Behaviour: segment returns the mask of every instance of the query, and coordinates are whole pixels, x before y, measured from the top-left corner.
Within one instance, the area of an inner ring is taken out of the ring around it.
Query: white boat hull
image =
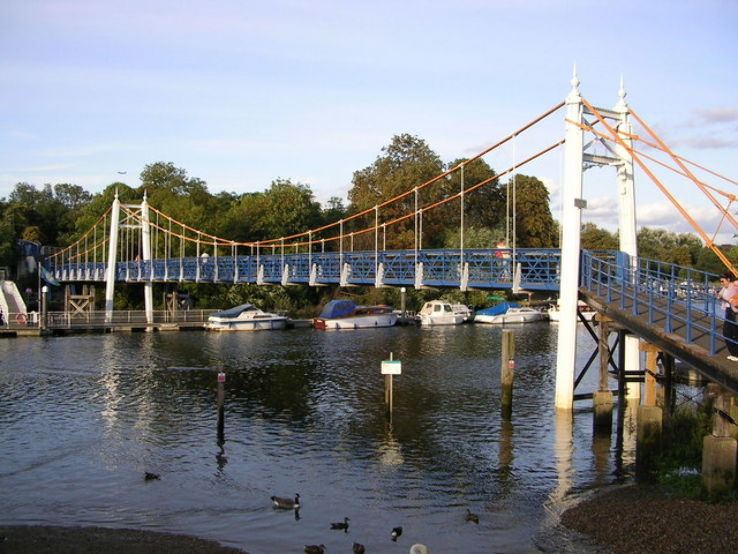
[[[439,315],[435,314],[420,314],[420,321],[421,325],[426,326],[458,325],[464,322],[465,316],[461,314],[443,314]]]
[[[287,318],[275,318],[273,319],[266,319],[242,321],[208,321],[205,325],[206,330],[219,331],[251,331],[284,329],[287,325]]]
[[[399,314],[391,313],[382,314],[364,315],[352,317],[353,316],[331,319],[318,318],[314,320],[314,327],[325,330],[333,330],[358,329],[388,327],[394,326],[398,320]]]
[[[474,322],[493,324],[516,324],[529,323],[546,319],[546,314],[537,310],[527,309],[518,309],[512,308],[505,313],[497,315],[488,315],[476,313]]]

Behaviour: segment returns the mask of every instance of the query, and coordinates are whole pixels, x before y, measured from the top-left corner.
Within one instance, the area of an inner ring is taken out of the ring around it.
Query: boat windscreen
[[[230,318],[234,318],[239,316],[243,312],[248,310],[252,310],[257,309],[251,304],[243,304],[220,312],[219,311],[210,315],[217,317]]]
[[[351,313],[355,310],[356,306],[354,302],[350,300],[332,300],[325,305],[320,313],[319,318],[326,319],[331,319],[345,316]]]

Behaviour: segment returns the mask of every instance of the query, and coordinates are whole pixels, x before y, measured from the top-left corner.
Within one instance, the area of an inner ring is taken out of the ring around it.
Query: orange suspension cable
[[[680,213],[692,226],[704,241],[707,246],[712,249],[725,266],[731,270],[734,274],[738,274],[730,261],[706,234],[699,225],[670,193],[631,147],[618,135],[617,131],[612,128],[599,113],[586,99],[582,98],[582,102],[590,111],[611,134],[615,141],[631,155],[633,159],[672,203]]]
[[[693,181],[712,202],[734,226],[738,228],[738,221],[718,203],[712,194],[703,187],[701,183],[689,170],[682,162],[648,126],[633,110],[629,110],[631,114],[638,122],[651,136],[659,145],[664,152],[672,158],[687,175],[689,179]]]

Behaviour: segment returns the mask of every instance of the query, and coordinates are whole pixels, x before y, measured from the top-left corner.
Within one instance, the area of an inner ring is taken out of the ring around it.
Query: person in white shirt
[[[738,362],[738,324],[736,321],[738,313],[738,282],[733,274],[729,272],[720,277],[720,281],[723,286],[717,294],[720,301],[720,306],[724,311],[723,335],[725,339],[727,349],[729,353],[727,357],[729,360]]]

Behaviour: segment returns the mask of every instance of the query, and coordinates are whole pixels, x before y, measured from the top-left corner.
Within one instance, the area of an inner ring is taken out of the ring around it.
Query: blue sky
[[[731,0],[599,2],[580,0],[331,1],[327,0],[219,1],[7,0],[0,5],[0,197],[6,197],[18,181],[38,185],[69,181],[95,193],[118,179],[136,187],[145,164],[166,160],[207,182],[210,192],[261,191],[278,177],[308,184],[321,202],[334,195],[345,199],[354,172],[371,164],[396,133],[419,135],[446,161],[473,154],[510,133],[565,98],[575,62],[583,95],[599,107],[614,107],[622,74],[628,94],[626,100],[679,154],[738,180],[738,3]],[[585,175],[586,219],[611,228],[616,224],[614,169],[592,169]],[[639,223],[679,231],[690,230],[641,172],[636,172]],[[487,160],[495,169],[502,170],[541,145],[549,145],[563,137],[563,111]],[[667,185],[711,232],[718,212],[679,179],[668,178]],[[520,171],[541,178],[550,188],[555,218],[562,170],[559,152]],[[735,194],[735,185],[712,180],[711,184]]]

